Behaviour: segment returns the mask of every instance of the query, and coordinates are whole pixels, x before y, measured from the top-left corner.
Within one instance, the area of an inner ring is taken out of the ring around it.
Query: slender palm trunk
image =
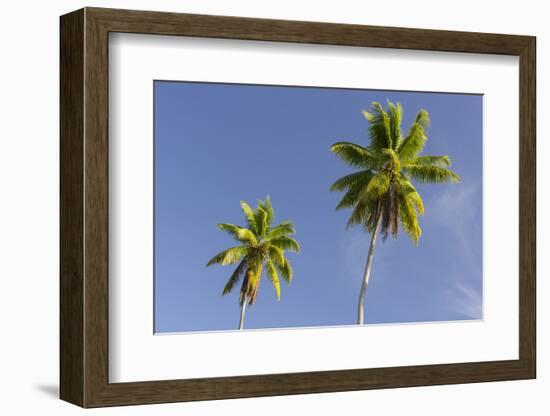
[[[380,226],[382,215],[381,216],[382,210],[380,210],[376,222],[375,227],[372,233],[371,241],[369,249],[366,263],[363,276],[363,279],[358,302],[358,309],[357,324],[361,326],[364,322],[364,305],[366,292],[371,272],[375,246],[378,232]]]
[[[245,316],[246,306],[248,302],[248,296],[245,296],[242,303],[240,317],[239,326],[239,330],[243,330],[244,328],[244,320]]]

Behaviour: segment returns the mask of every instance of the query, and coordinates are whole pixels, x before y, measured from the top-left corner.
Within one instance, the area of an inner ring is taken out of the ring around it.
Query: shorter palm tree
[[[256,299],[260,282],[264,269],[276,292],[277,300],[280,300],[280,286],[279,273],[289,285],[293,277],[293,272],[291,264],[286,256],[286,251],[300,252],[300,247],[297,241],[289,235],[295,234],[295,228],[291,222],[285,221],[275,226],[271,225],[274,218],[274,212],[269,196],[263,201],[259,201],[256,209],[252,209],[245,201],[241,201],[241,207],[247,222],[247,227],[242,227],[227,223],[218,224],[218,228],[229,233],[240,244],[221,252],[215,256],[207,263],[207,267],[214,264],[226,265],[239,263],[223,289],[222,295],[229,294],[242,277],[239,301],[241,308],[239,330],[243,330],[246,306],[254,304]]]

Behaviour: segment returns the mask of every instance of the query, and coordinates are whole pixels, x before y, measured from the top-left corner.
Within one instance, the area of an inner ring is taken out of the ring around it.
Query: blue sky
[[[460,184],[417,185],[425,203],[425,216],[420,219],[423,234],[417,247],[404,233],[377,245],[365,309],[365,323],[394,323],[482,319],[482,95],[198,83],[155,81],[155,332],[211,331],[236,329],[239,317],[238,290],[221,297],[222,290],[234,266],[204,266],[213,255],[235,244],[229,236],[216,228],[217,223],[228,222],[245,225],[239,203],[242,199],[252,204],[269,194],[276,212],[275,223],[290,219],[295,225],[302,252],[288,254],[294,266],[294,280],[290,286],[282,283],[280,303],[269,281],[263,278],[256,304],[247,310],[245,328],[272,328],[351,325],[356,319],[357,299],[370,238],[361,228],[345,229],[349,211],[334,211],[342,194],[329,192],[330,184],[352,170],[328,150],[333,142],[347,140],[368,145],[368,124],[361,113],[373,101],[402,103],[404,110],[403,130],[407,130],[418,109],[427,109],[432,119],[424,154],[448,154],[453,162],[452,168],[463,178]]]

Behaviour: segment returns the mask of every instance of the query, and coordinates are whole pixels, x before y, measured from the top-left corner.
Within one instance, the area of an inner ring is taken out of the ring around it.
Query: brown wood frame
[[[92,407],[341,391],[536,378],[536,275],[536,201],[535,178],[536,41],[534,37],[522,36],[275,20],[92,8],[85,8],[63,16],[60,20],[60,64],[61,70],[60,119],[60,206],[60,398],[83,407]],[[511,55],[519,56],[520,74],[520,139],[518,144],[520,159],[520,197],[519,332],[519,360],[363,369],[127,383],[108,383],[108,58],[108,32],[117,32],[357,46]]]

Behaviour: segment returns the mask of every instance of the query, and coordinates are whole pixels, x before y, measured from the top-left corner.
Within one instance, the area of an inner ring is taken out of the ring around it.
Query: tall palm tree
[[[369,124],[370,143],[366,146],[348,142],[339,142],[332,145],[330,150],[358,171],[338,179],[331,187],[331,191],[346,191],[336,209],[353,208],[346,226],[361,225],[372,234],[358,301],[357,324],[361,325],[364,321],[364,306],[365,296],[371,272],[377,235],[379,232],[384,240],[390,233],[397,238],[399,220],[404,230],[417,245],[421,234],[418,217],[424,214],[423,201],[412,182],[431,183],[460,182],[459,176],[448,168],[451,164],[449,156],[434,156],[420,155],[427,141],[426,132],[429,125],[429,116],[426,110],[419,110],[406,135],[402,136],[401,125],[403,110],[400,104],[395,105],[389,101],[387,111],[379,102],[373,102],[369,111],[362,111]]]
[[[222,295],[229,294],[242,277],[239,301],[241,308],[239,330],[243,330],[246,306],[254,304],[256,299],[261,278],[264,269],[276,292],[277,299],[280,300],[280,286],[279,273],[289,285],[293,277],[293,271],[290,262],[286,256],[286,251],[300,252],[300,247],[297,241],[289,236],[295,233],[294,225],[287,220],[273,227],[274,211],[268,196],[264,201],[259,201],[256,209],[252,209],[245,201],[241,201],[241,208],[246,218],[247,226],[243,227],[227,223],[218,224],[218,228],[229,233],[239,244],[219,253],[208,262],[207,266],[215,264],[226,265],[239,263],[223,289]]]

